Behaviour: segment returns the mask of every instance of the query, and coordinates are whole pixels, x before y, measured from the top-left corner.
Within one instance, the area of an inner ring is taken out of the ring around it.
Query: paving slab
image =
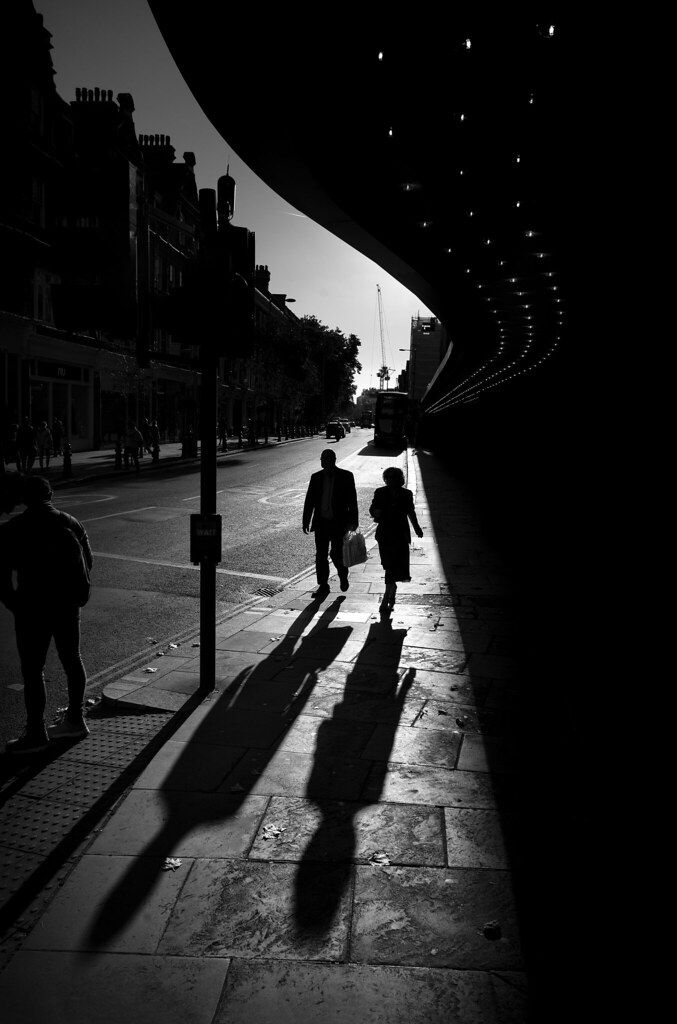
[[[93,842],[89,852],[94,855],[123,855],[175,857],[206,857],[210,856],[239,857],[245,855],[256,833],[267,802],[265,797],[243,794],[237,797],[226,793],[189,793],[135,789],[130,792]]]
[[[245,748],[198,743],[188,743],[169,739],[161,748],[150,763],[137,778],[132,786],[136,789],[171,790],[189,792],[214,792],[245,753]]]
[[[293,751],[301,753],[312,754],[338,762],[345,757],[353,759],[361,755],[368,743],[374,731],[375,725],[371,722],[342,721],[334,716],[330,719],[301,714],[293,722],[279,744],[279,750]]]
[[[127,856],[95,856],[85,855],[76,866],[26,940],[23,948],[35,950],[92,950],[145,953],[155,952],[181,888],[185,881],[192,862],[185,859],[177,871],[162,871],[162,858],[139,858]]]
[[[158,951],[170,955],[252,958],[263,957],[287,960],[341,960],[345,956],[349,926],[350,878],[343,865],[311,865],[302,874],[295,864],[262,863],[251,861],[245,863],[220,860],[197,860],[176,904]]]
[[[524,993],[514,985],[509,988],[514,1008],[508,1017],[504,991],[496,992],[496,977],[483,972],[364,965],[358,964],[282,963],[234,960],[228,974],[222,1002],[213,1024],[287,1024],[447,1024],[521,1024],[525,1007]],[[500,978],[501,991],[509,984]]]
[[[463,737],[458,729],[447,731],[430,731],[403,726],[393,731],[392,725],[380,723],[375,726],[373,735],[363,752],[362,757],[382,762],[403,763],[409,765],[427,765],[451,769],[455,767]]]
[[[501,791],[496,791],[494,782],[487,773],[464,772],[428,766],[380,763],[372,766],[361,796],[365,799],[374,802],[381,800],[387,802],[412,803],[441,806],[464,806],[484,808],[494,808],[501,797]],[[504,792],[503,799],[508,797]]]
[[[111,954],[83,955],[70,953],[22,951],[15,956],[0,978],[0,999],[6,1024],[71,1024],[94,1021],[98,1024],[119,1024],[126,1021],[141,1024],[201,1024],[213,1020],[230,961],[166,956],[161,957]]]
[[[369,762],[359,759],[345,759],[319,758],[313,754],[284,750],[278,750],[274,752],[252,750],[247,753],[224,781],[220,788],[223,793],[243,792],[262,795],[319,796],[328,800],[335,799],[358,800],[369,772]]]
[[[519,939],[516,909],[508,873],[499,871],[363,866],[357,865],[355,899],[351,938],[351,956],[358,962],[381,963],[477,970],[520,970],[523,966]],[[499,928],[494,932],[485,935],[486,925],[497,921]]]
[[[430,698],[480,706],[484,704],[492,685],[491,681],[478,678],[469,674],[457,674],[434,671],[430,671],[417,665],[415,669],[415,674],[412,691],[418,695]]]
[[[447,862],[450,867],[471,868],[507,869],[514,866],[514,847],[511,843],[511,857],[508,856],[508,838],[516,834],[518,820],[514,814],[492,810],[472,808],[455,808],[445,807],[444,811],[447,843]]]
[[[227,746],[236,746],[266,748],[276,741],[289,726],[289,721],[281,714],[270,713],[222,706],[225,702],[216,698],[201,705],[174,734],[174,739],[184,742],[197,742]]]
[[[392,863],[445,866],[445,858],[440,808],[398,804],[377,804],[371,805],[342,801],[323,801],[319,804],[300,798],[272,797],[249,856],[253,859],[293,861],[308,859],[320,861],[348,860],[368,862],[375,853],[385,852]]]
[[[414,721],[424,706],[425,699],[409,690],[403,698],[396,692],[393,696],[379,695],[374,696],[362,690],[349,690],[345,692],[339,687],[318,684],[313,690],[307,702],[305,710],[309,716],[330,717],[356,722],[379,722],[396,724],[400,721]]]
[[[458,760],[458,768],[463,771],[482,772],[494,774],[519,771],[520,766],[519,751],[513,742],[499,737],[476,735],[465,735]]]

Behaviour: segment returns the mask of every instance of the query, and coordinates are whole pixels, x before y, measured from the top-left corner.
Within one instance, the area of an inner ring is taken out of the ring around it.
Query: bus
[[[405,443],[409,408],[409,399],[407,393],[394,391],[380,391],[376,397],[376,401],[374,421],[374,444],[379,445],[395,445],[400,446]]]

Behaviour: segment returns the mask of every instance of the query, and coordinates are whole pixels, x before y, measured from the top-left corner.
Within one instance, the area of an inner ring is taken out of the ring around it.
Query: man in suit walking
[[[354,477],[351,472],[336,468],[336,455],[332,449],[325,449],[321,455],[322,470],[312,474],[304,504],[302,525],[304,533],[314,532],[316,549],[317,597],[325,597],[330,591],[328,583],[329,571],[328,554],[339,574],[341,590],[347,592],[349,585],[348,579],[349,569],[344,566],[342,554],[343,538],[347,530],[355,530],[358,525],[358,509]]]

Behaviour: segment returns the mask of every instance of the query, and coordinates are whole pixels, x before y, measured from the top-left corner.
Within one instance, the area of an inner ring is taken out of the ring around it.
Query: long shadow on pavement
[[[336,659],[353,630],[350,626],[326,628],[339,612],[344,598],[340,597],[327,607],[307,635],[301,636],[321,607],[315,600],[297,616],[278,645],[264,660],[239,672],[215,701],[205,701],[196,711],[203,714],[198,724],[188,721],[173,739],[189,741],[159,788],[163,805],[163,826],[147,843],[112,891],[88,929],[87,948],[106,946],[127,924],[156,885],[162,872],[160,859],[172,855],[183,838],[198,826],[215,822],[218,828],[217,857],[240,859],[245,851],[241,836],[251,834],[252,822],[260,822],[268,796],[256,798],[250,795],[260,777],[279,750],[286,733],[302,711],[315,686],[318,674]],[[218,749],[210,780],[199,784],[200,759],[208,749],[212,755]],[[284,671],[279,681],[274,678]]]
[[[355,818],[358,812],[380,800],[388,761],[407,695],[415,676],[415,669],[408,670],[402,679],[398,668],[406,630],[393,630],[388,619],[371,625],[363,647],[347,679],[342,701],[335,705],[331,717],[322,722],[318,729],[313,770],[306,789],[306,797],[315,804],[321,815],[321,820],[305,850],[295,878],[295,915],[298,929],[323,934],[329,931],[352,873],[356,850]],[[328,765],[332,763],[339,765],[345,756],[342,750],[346,724],[375,693],[369,684],[375,677],[373,661],[365,661],[365,652],[378,643],[383,651],[383,659],[378,671],[378,697],[380,723],[378,727],[378,762],[374,764],[368,782],[368,800],[353,803],[328,799],[326,782]],[[332,875],[333,887],[324,889],[321,900],[317,898],[318,862],[337,861],[337,868]]]

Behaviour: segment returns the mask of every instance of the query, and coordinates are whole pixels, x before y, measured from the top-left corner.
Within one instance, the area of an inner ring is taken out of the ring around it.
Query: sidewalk
[[[25,825],[29,811],[64,829],[88,796],[91,815],[78,833],[79,847],[62,848],[61,864],[12,935],[17,948],[0,976],[0,1001],[7,1024],[83,1023],[252,1024],[333,1022],[395,1024],[514,1024],[525,1019],[526,976],[518,913],[521,762],[513,738],[522,700],[510,642],[511,579],[482,541],[470,508],[429,459],[423,488],[416,460],[409,451],[409,487],[418,480],[416,503],[425,538],[412,547],[412,583],[400,585],[392,621],[381,621],[377,611],[384,578],[372,538],[369,562],[351,570],[349,592],[341,594],[334,576],[328,599],[314,602],[312,574],[217,627],[217,691],[198,702],[199,651],[190,641],[155,652],[147,665],[104,688],[105,702],[90,715],[91,736],[70,748],[8,797],[0,824],[20,820],[1,842],[0,854],[20,868],[33,859],[37,870],[44,831]],[[100,818],[115,773],[119,787]]]
[[[100,449],[74,452],[71,457],[72,476],[63,477],[63,457],[52,458],[48,469],[40,469],[37,458],[31,471],[35,475],[44,476],[50,480],[54,489],[72,486],[84,482],[112,476],[122,479],[135,477],[171,467],[200,465],[200,446],[198,442],[198,456],[182,458],[182,442],[170,442],[161,444],[158,462],[153,462],[151,455],[145,452],[140,461],[139,475],[133,468],[125,470],[123,461],[123,469],[115,469],[115,445],[105,444]],[[235,439],[228,439],[226,451],[222,451],[220,445],[217,450],[217,461],[240,452],[271,448],[308,439],[304,437],[283,439],[279,441],[271,435],[266,443],[265,438],[259,438],[256,445],[245,443],[241,448]],[[7,464],[6,469],[10,471],[15,468],[13,464]],[[316,433],[315,438],[323,435]]]

